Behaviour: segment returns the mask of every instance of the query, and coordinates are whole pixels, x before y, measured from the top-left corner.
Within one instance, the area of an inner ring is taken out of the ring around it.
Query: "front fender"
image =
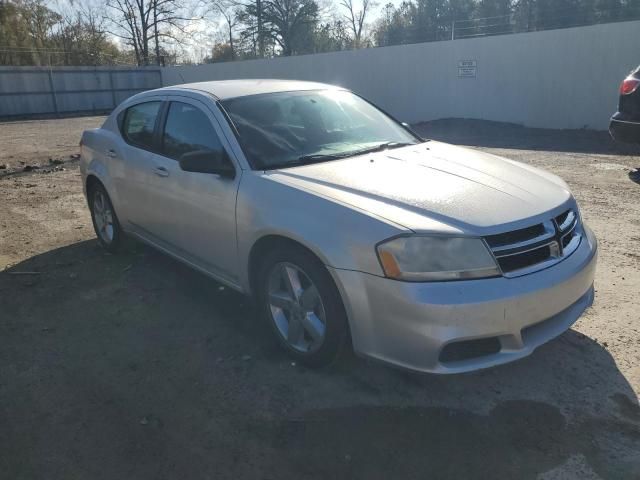
[[[262,237],[276,235],[296,241],[310,250],[327,266],[339,269],[360,271],[382,276],[382,271],[375,252],[375,245],[385,239],[407,231],[407,229],[388,221],[321,195],[281,183],[260,172],[251,172],[243,176],[238,196],[236,213],[237,221],[238,249],[240,261],[239,277],[242,288],[250,291],[249,272],[249,260],[251,249]]]

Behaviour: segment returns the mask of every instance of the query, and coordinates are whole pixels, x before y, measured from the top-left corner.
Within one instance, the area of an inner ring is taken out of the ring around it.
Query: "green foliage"
[[[262,35],[264,40],[270,41],[277,46],[283,55],[309,53],[314,50],[313,40],[315,31],[319,20],[319,6],[315,0],[263,0],[260,5],[262,11],[258,12],[258,2],[247,4],[243,10],[241,18],[252,26],[257,24],[258,15],[261,14],[263,25]]]
[[[391,3],[384,7],[382,16],[374,28],[374,39],[379,46],[491,35],[560,28],[640,18],[640,0],[407,0],[396,9]]]
[[[86,9],[79,9],[68,16],[64,16],[48,8],[43,0],[16,0],[12,1],[0,1],[0,65],[88,65],[109,64],[117,62],[120,54],[116,45],[109,41],[97,14]]]
[[[352,46],[352,41],[343,22],[339,20],[335,20],[335,21],[324,23],[318,26],[313,33],[313,53],[319,53],[337,51],[348,49]]]
[[[220,44],[216,44],[213,49],[211,56],[204,57],[203,63],[214,63],[230,61],[234,60],[235,54],[229,43],[222,43]]]

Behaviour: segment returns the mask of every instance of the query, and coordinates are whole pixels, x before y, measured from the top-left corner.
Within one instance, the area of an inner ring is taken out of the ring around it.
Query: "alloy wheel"
[[[107,244],[112,244],[114,237],[114,216],[109,202],[102,191],[99,189],[95,191],[93,205],[93,211],[97,232],[101,239]]]
[[[326,331],[326,314],[322,298],[316,286],[306,273],[299,267],[291,263],[282,262],[274,265],[269,274],[267,284],[267,301],[273,322],[278,332],[288,345],[295,350],[302,353],[313,353],[321,347],[325,339]]]

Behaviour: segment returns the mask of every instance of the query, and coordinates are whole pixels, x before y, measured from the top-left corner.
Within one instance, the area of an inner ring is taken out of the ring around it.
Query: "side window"
[[[145,149],[151,149],[153,145],[154,128],[161,104],[160,100],[131,106],[126,111],[122,125],[122,134],[128,142]]]
[[[197,151],[221,151],[223,148],[219,138],[209,118],[199,109],[191,105],[179,102],[171,102],[168,113],[162,139],[162,148],[165,156],[178,160],[186,153]]]

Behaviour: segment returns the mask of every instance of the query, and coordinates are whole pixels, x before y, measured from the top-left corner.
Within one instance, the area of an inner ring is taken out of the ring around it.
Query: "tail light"
[[[637,90],[640,85],[640,79],[636,78],[632,76],[628,76],[621,84],[620,91],[621,95],[629,95],[633,93]]]

